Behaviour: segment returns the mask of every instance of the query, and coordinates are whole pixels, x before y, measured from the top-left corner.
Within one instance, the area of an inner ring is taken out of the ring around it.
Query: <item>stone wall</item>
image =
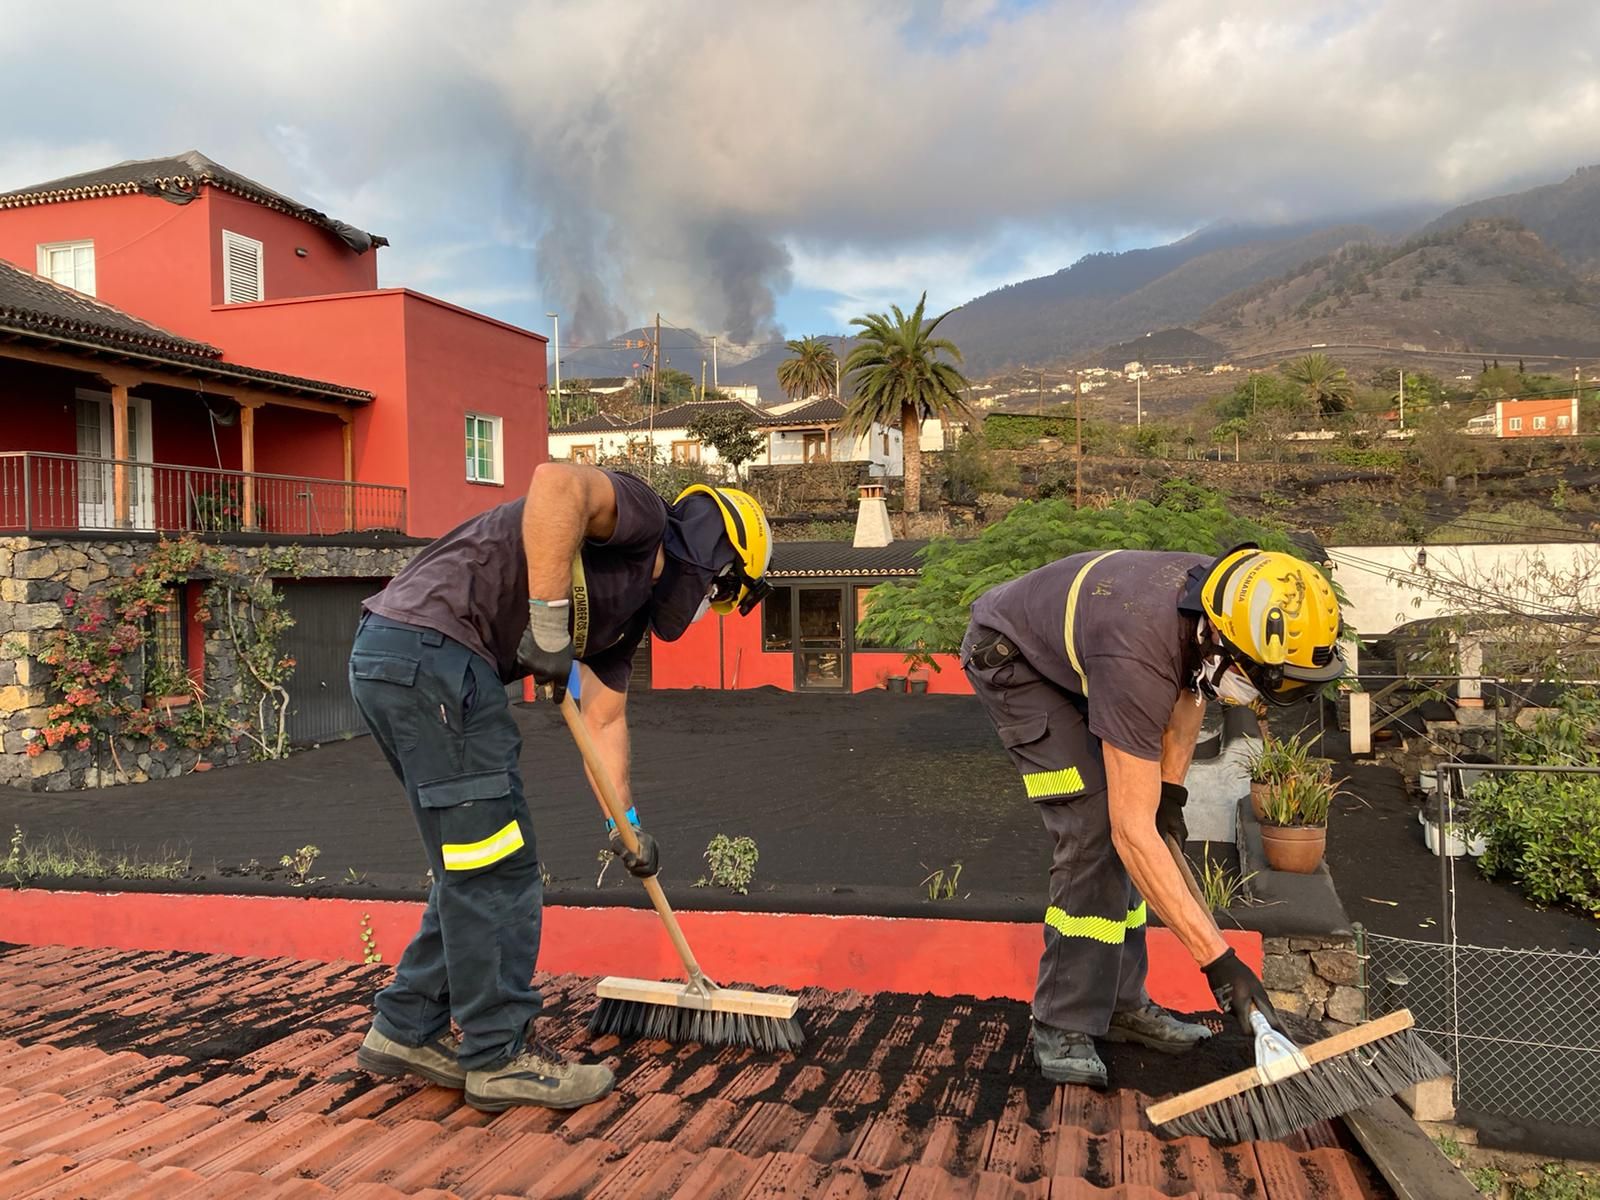
[[[1361,1022],[1364,998],[1360,989],[1360,961],[1352,937],[1265,937],[1262,981],[1273,1004],[1281,1011],[1325,1021],[1332,1032]]]
[[[171,744],[160,750],[141,738],[118,738],[114,757],[101,740],[87,752],[65,744],[30,756],[28,750],[48,720],[48,708],[59,699],[52,685],[51,667],[40,660],[55,632],[64,629],[72,611],[64,602],[68,596],[92,595],[111,580],[130,576],[136,565],[149,559],[157,544],[153,539],[104,540],[0,537],[0,784],[42,792],[107,786],[181,774],[201,766],[222,766],[251,757],[247,741],[224,740],[202,752]],[[415,545],[314,545],[300,545],[298,578],[387,578],[396,573],[420,548]],[[243,714],[248,697],[231,644],[216,613],[205,627],[203,694],[207,703]],[[246,568],[283,545],[231,545],[230,551]]]

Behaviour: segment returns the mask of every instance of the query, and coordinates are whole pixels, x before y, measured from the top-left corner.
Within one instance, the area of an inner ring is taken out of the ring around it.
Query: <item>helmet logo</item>
[[[1278,598],[1278,607],[1282,609],[1282,614],[1290,618],[1300,618],[1306,595],[1306,586],[1303,577],[1297,572],[1288,572],[1278,577],[1278,582],[1285,586],[1285,593]]]

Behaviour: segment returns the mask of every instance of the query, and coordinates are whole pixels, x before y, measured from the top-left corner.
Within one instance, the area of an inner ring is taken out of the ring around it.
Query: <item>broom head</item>
[[[793,1051],[804,1044],[804,1032],[797,1014],[799,1000],[797,996],[709,986],[705,989],[689,984],[606,976],[595,988],[599,1001],[588,1025],[591,1033],[718,1045],[743,1045],[766,1051]]]

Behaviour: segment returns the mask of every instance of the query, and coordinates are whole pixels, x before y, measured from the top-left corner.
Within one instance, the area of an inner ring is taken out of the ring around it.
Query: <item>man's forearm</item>
[[[1107,774],[1109,817],[1114,848],[1140,893],[1200,964],[1208,963],[1227,949],[1209,913],[1196,903],[1154,824],[1163,772],[1161,763],[1134,757],[1107,744],[1104,749]]]

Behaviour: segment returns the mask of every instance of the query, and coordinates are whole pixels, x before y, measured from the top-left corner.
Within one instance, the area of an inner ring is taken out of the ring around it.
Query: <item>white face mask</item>
[[[1260,691],[1238,670],[1230,668],[1224,672],[1215,685],[1216,698],[1223,703],[1244,706],[1254,705],[1260,698]]]

